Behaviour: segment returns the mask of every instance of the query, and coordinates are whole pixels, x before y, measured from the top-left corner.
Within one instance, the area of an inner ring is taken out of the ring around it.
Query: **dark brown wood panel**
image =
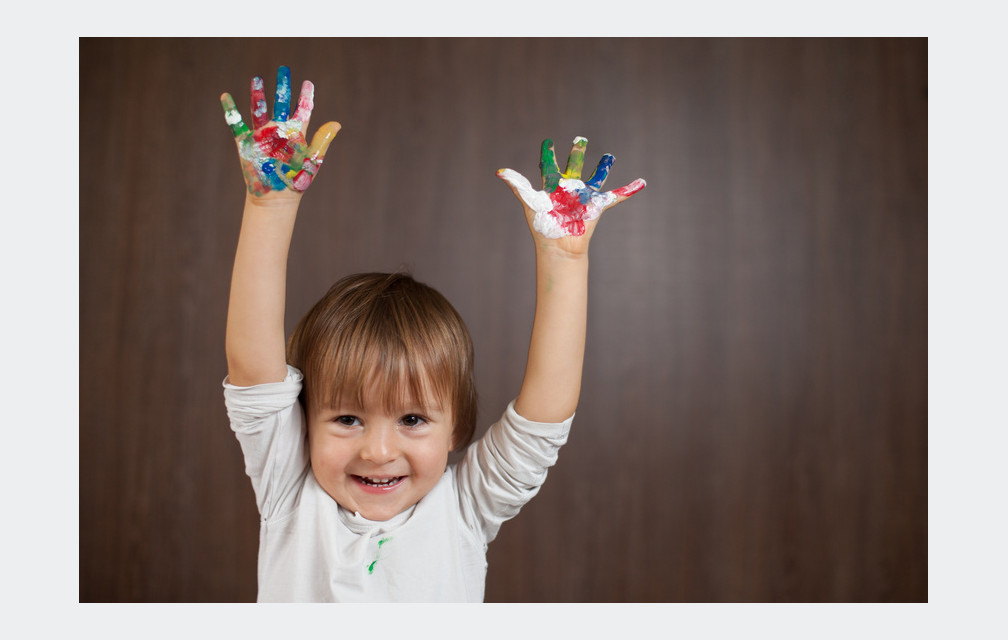
[[[518,204],[493,172],[504,165],[534,177],[540,139],[589,138],[588,164],[605,152],[616,154],[610,188],[644,176],[648,189],[606,216],[593,241],[589,333],[583,396],[571,438],[541,492],[489,547],[488,601],[925,601],[927,597],[927,40],[921,39],[84,39],[80,40],[80,595],[81,601],[246,601],[255,599],[258,522],[254,498],[222,405],[223,339],[228,285],[244,195],[242,177],[217,96],[230,90],[246,114],[248,79],[288,63],[296,86],[306,77],[316,84],[315,126],[332,118],[344,124],[301,208],[289,269],[288,329],[342,273],[405,267],[449,296],[468,323],[476,345],[482,426],[494,420],[519,388],[534,303],[532,246]]]

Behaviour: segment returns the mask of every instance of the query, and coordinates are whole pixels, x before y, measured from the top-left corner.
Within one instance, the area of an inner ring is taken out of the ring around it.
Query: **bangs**
[[[349,354],[343,351],[340,358],[325,358],[320,361],[320,370],[315,380],[326,382],[314,390],[317,408],[332,408],[337,407],[361,409],[375,402],[387,415],[401,411],[418,410],[429,413],[435,404],[450,411],[450,393],[442,376],[428,374],[426,367],[418,365],[416,352],[407,357],[395,348],[387,350],[381,346],[394,347],[399,345],[381,345],[374,343],[365,343],[366,347]]]
[[[460,372],[458,356],[450,346],[458,342],[446,334],[445,323],[414,295],[408,296],[386,291],[378,295],[370,295],[366,305],[350,299],[350,308],[340,306],[333,310],[338,320],[335,333],[330,334],[311,351],[314,355],[306,376],[313,388],[310,394],[316,407],[330,407],[337,404],[350,403],[362,408],[367,400],[379,402],[389,413],[407,406],[424,407],[436,403],[449,408],[456,380]]]
[[[434,404],[451,414],[458,446],[468,443],[475,428],[477,401],[473,377],[473,348],[471,339],[460,316],[440,293],[404,274],[371,274],[349,276],[336,283],[299,323],[287,345],[288,363],[301,370],[304,376],[301,400],[306,409],[327,409],[335,406],[364,408],[376,403],[389,414],[402,410],[432,410]]]

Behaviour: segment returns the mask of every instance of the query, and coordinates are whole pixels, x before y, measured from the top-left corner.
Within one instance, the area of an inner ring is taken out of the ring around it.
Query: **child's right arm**
[[[304,136],[313,106],[313,85],[307,81],[303,83],[297,111],[288,119],[290,103],[290,71],[284,66],[279,68],[272,120],[268,118],[261,77],[253,78],[251,91],[253,124],[252,130],[243,121],[229,93],[220,96],[226,119],[234,135],[248,191],[233,269],[226,330],[226,350],[229,380],[235,387],[282,381],[287,376],[284,328],[286,268],[289,246],[301,196],[316,174],[332,139],[340,129],[340,123],[329,122],[320,127],[309,146]]]

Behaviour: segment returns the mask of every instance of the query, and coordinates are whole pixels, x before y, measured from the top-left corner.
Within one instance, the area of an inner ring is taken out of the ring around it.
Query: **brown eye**
[[[420,426],[426,422],[424,418],[418,415],[414,414],[410,414],[403,417],[400,421],[402,425],[411,428],[415,427]]]
[[[346,415],[335,418],[335,422],[344,426],[358,426],[360,423],[359,419],[354,416]]]

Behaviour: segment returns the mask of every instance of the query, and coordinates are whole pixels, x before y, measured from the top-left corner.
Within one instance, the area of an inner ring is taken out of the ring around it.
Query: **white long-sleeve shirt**
[[[225,401],[231,425],[242,448],[261,517],[258,572],[258,601],[346,602],[481,602],[484,596],[487,546],[496,536],[500,526],[537,493],[568,435],[573,418],[557,424],[531,422],[518,415],[510,402],[501,419],[467,449],[460,462],[450,465],[434,488],[413,507],[383,522],[367,520],[340,507],[319,485],[311,470],[304,411],[297,399],[302,387],[302,373],[290,366],[285,381],[241,388],[224,381]]]

